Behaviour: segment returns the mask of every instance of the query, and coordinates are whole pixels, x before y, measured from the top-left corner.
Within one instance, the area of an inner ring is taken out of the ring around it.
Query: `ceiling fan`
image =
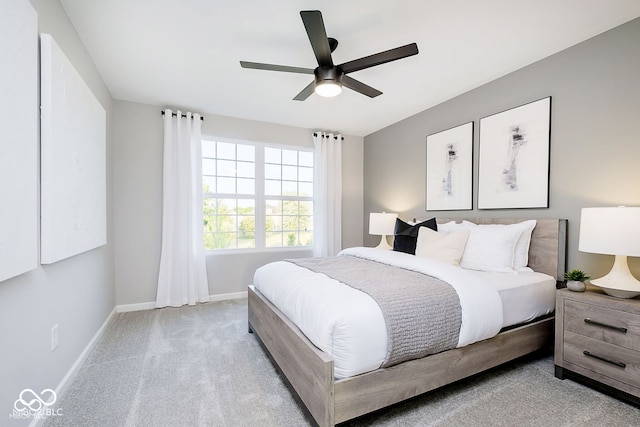
[[[346,74],[418,54],[417,44],[413,43],[351,61],[338,65],[334,65],[331,55],[338,45],[337,39],[327,37],[321,11],[301,11],[300,14],[319,66],[314,69],[279,65],[240,61],[240,65],[244,68],[277,71],[315,75],[315,79],[297,95],[292,100],[304,101],[314,92],[325,97],[337,96],[341,91],[343,86],[372,98],[379,96],[382,92],[346,75]]]

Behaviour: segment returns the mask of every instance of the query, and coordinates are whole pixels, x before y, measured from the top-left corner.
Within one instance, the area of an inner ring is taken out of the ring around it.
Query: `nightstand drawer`
[[[565,298],[564,313],[564,329],[587,337],[624,347],[633,350],[640,350],[640,316],[635,314],[571,300]]]
[[[640,352],[603,342],[599,340],[576,334],[569,331],[565,331],[564,336],[564,360],[582,367],[591,371],[596,372],[616,380],[635,387],[640,383]]]

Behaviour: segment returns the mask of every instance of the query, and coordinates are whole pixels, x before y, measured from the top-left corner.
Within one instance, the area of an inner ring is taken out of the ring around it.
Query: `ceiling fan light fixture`
[[[315,89],[315,93],[323,97],[334,97],[340,94],[342,90],[342,85],[337,82],[329,80],[324,80],[316,83]]]
[[[339,95],[342,90],[342,78],[344,74],[340,68],[331,66],[323,66],[317,68],[314,70],[315,80],[315,92],[319,95],[325,97],[333,97]]]

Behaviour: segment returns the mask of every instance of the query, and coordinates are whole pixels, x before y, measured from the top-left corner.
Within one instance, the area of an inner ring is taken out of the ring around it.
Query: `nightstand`
[[[586,292],[575,292],[564,289],[558,290],[556,295],[555,346],[555,376],[561,379],[571,378],[603,390],[640,406],[640,299],[622,299],[609,296],[593,286],[589,286]]]

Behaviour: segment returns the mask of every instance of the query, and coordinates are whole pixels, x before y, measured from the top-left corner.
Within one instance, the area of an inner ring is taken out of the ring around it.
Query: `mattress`
[[[316,273],[288,262],[280,261],[265,265],[257,270],[254,279],[254,286],[289,318],[295,323],[311,342],[334,359],[334,375],[338,379],[356,375],[379,368],[385,358],[387,347],[387,334],[385,322],[379,307],[369,295],[345,285],[320,273]],[[503,327],[524,322],[553,311],[555,302],[555,279],[544,274],[532,272],[504,273],[487,273],[462,269],[438,261],[421,258],[399,252],[383,251],[372,248],[352,248],[342,252],[385,263],[429,274],[451,284],[460,297],[463,318],[458,347],[492,337]]]
[[[503,327],[511,326],[532,321],[536,318],[550,314],[555,310],[556,284],[556,279],[546,274],[530,271],[520,271],[516,273],[505,273],[483,272],[478,271],[477,274],[498,291],[502,302],[503,318]]]

